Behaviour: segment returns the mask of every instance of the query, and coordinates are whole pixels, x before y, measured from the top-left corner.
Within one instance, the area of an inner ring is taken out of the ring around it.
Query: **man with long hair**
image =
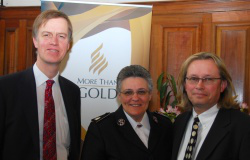
[[[180,104],[178,106],[182,107],[186,112],[178,116],[174,125],[174,140],[173,145],[172,160],[186,160],[190,159],[205,160],[226,160],[230,159],[234,160],[239,159],[245,160],[250,158],[250,117],[246,114],[239,112],[239,105],[236,100],[236,94],[231,77],[228,72],[222,59],[214,54],[205,52],[201,52],[190,56],[183,64],[178,79],[178,99]]]

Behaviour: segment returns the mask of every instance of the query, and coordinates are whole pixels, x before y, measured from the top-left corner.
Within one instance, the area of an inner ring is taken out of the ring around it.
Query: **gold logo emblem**
[[[92,69],[93,73],[94,74],[97,70],[98,72],[98,76],[106,67],[107,69],[108,63],[105,57],[104,58],[104,54],[101,54],[100,51],[103,46],[103,44],[101,44],[91,55],[91,65],[89,69],[89,71],[90,73]]]

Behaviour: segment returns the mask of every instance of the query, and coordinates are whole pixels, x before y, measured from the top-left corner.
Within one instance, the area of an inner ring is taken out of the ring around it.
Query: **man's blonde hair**
[[[46,24],[48,20],[56,18],[63,18],[67,21],[68,27],[68,38],[70,43],[72,40],[72,33],[73,31],[71,22],[66,14],[60,11],[56,10],[47,10],[43,12],[38,15],[35,20],[33,24],[32,36],[36,39],[37,37],[38,31],[41,26],[41,25],[45,25]]]
[[[188,110],[192,108],[192,104],[188,98],[187,93],[184,86],[186,82],[186,77],[188,68],[191,63],[196,60],[203,60],[212,59],[218,68],[220,76],[222,80],[227,82],[227,86],[224,91],[220,94],[220,97],[218,103],[217,102],[218,107],[225,108],[239,108],[239,104],[236,100],[236,94],[235,89],[232,82],[232,79],[226,68],[225,64],[221,58],[216,55],[212,53],[205,52],[201,52],[190,56],[182,65],[181,68],[178,78],[177,85],[178,85],[177,92],[177,98],[179,103],[178,106],[183,107],[184,110]]]

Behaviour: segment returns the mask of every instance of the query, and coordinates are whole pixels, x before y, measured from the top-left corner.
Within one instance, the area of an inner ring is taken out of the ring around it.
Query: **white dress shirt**
[[[142,141],[147,148],[148,148],[148,140],[150,132],[150,125],[148,116],[146,112],[145,112],[143,117],[141,121],[142,122],[137,122],[129,115],[124,111],[125,114],[132,127],[135,131],[138,136]],[[142,127],[138,128],[144,133],[140,134],[142,133],[138,130],[137,124],[138,126],[138,123],[142,124]],[[145,139],[147,140],[144,140]]]
[[[67,160],[67,159],[69,152],[70,140],[69,127],[68,120],[64,103],[58,80],[59,74],[59,73],[53,78],[54,82],[54,83],[52,87],[52,93],[54,101],[55,106],[56,124],[56,139],[57,155],[57,159],[60,160]],[[43,135],[44,113],[44,100],[45,96],[46,82],[49,78],[38,68],[36,64],[34,64],[33,69],[35,77],[36,85],[37,97],[38,111],[39,129],[40,151],[40,160],[43,160]]]
[[[198,117],[200,121],[198,131],[198,135],[196,144],[192,154],[193,156],[192,160],[195,160],[204,141],[215,119],[217,115],[219,110],[217,107],[217,105],[215,105],[208,110],[198,115]],[[193,111],[186,128],[186,130],[182,139],[182,141],[179,149],[178,156],[177,160],[183,160],[188,143],[189,140],[191,135],[193,121],[197,114],[193,108]]]

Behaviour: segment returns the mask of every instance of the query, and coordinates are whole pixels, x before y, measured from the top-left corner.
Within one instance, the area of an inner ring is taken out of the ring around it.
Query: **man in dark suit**
[[[231,77],[226,69],[224,62],[217,56],[211,53],[202,52],[190,56],[182,65],[178,80],[178,95],[180,106],[187,111],[177,117],[174,126],[174,140],[173,145],[172,160],[194,159],[199,160],[245,160],[250,159],[250,118],[247,114],[239,112],[239,105],[235,99],[235,92]]]
[[[142,67],[137,65],[132,65],[122,69],[117,78],[117,87],[118,97],[122,105],[114,112],[105,114],[92,120],[87,132],[82,151],[82,160],[157,160],[166,160],[171,158],[172,136],[172,125],[169,119],[157,113],[148,112],[148,104],[150,100],[153,86],[152,80],[148,71]]]
[[[80,90],[76,85],[63,77],[59,76],[59,65],[67,53],[72,39],[72,26],[68,16],[59,11],[54,10],[50,10],[41,13],[36,19],[33,25],[33,40],[34,44],[37,49],[37,60],[33,67],[21,72],[1,77],[0,80],[0,160],[11,159],[15,160],[22,159],[28,160],[57,159],[64,160],[68,159],[75,160],[79,159],[80,147]],[[52,107],[54,111],[44,111],[47,106]],[[47,81],[53,84],[49,92]],[[49,127],[45,129],[49,125],[54,126],[53,130]],[[54,147],[53,154],[51,151],[51,146]],[[44,140],[46,135],[49,140]],[[49,117],[53,114],[53,118]]]

